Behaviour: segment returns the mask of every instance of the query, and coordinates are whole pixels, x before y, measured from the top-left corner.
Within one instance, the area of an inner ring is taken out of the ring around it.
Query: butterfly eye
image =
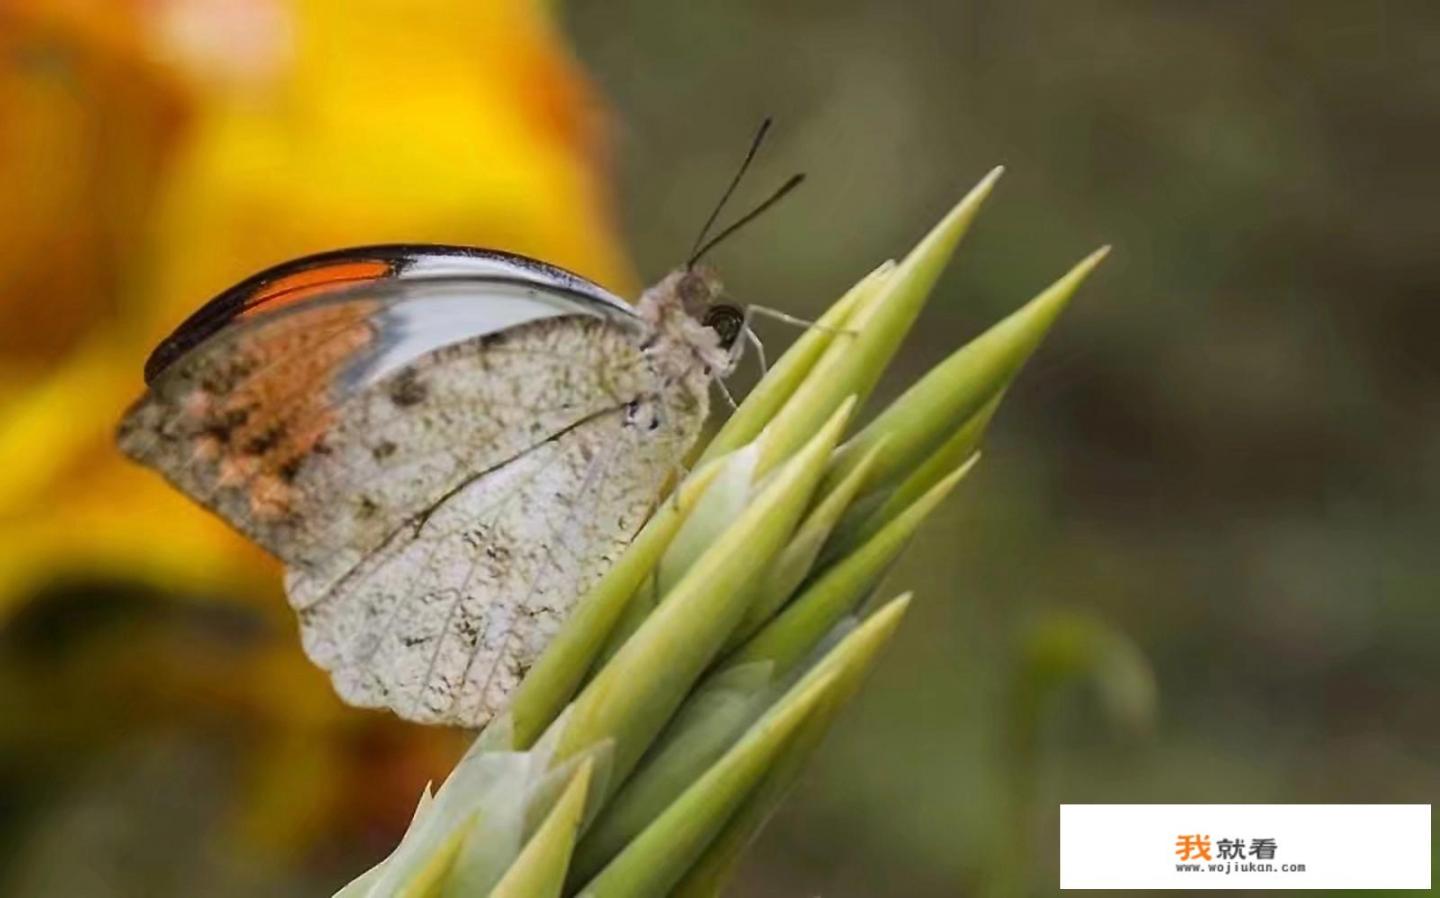
[[[719,337],[720,348],[729,349],[734,345],[741,335],[745,326],[745,315],[738,307],[726,304],[718,304],[708,307],[702,323],[716,332]]]

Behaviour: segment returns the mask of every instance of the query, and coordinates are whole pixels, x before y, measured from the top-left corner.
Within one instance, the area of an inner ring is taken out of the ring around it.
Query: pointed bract
[[[809,684],[834,674],[844,683],[854,682],[895,630],[909,600],[908,595],[886,606],[839,639],[800,676],[800,671],[775,676],[775,666],[764,661],[727,669],[711,676],[698,687],[648,756],[646,765],[621,789],[587,835],[577,854],[577,870],[592,871],[611,858],[719,758],[779,694],[804,690]]]
[[[821,573],[805,590],[765,627],[724,662],[724,666],[762,661],[774,661],[778,671],[784,671],[803,659],[834,626],[860,603],[904,547],[915,530],[964,475],[969,468],[963,466],[930,490],[863,545]]]
[[[560,898],[591,783],[592,763],[588,760],[580,766],[539,828],[490,894],[490,898]]]
[[[837,712],[852,697],[874,665],[879,651],[893,634],[910,602],[912,594],[906,593],[881,607],[848,640],[860,643],[848,662],[839,668],[837,688],[838,700],[819,709],[807,719],[772,764],[765,777],[752,791],[670,894],[670,898],[715,898],[730,879],[736,862],[784,798],[828,730]],[[861,631],[868,631],[868,645],[862,642]]]
[[[847,329],[853,332],[848,338],[834,342],[814,366],[810,374],[766,427],[760,439],[763,451],[758,469],[762,474],[774,467],[808,437],[846,396],[856,395],[864,402],[918,316],[936,280],[970,226],[1002,170],[994,169],[941,221],[847,318]]]
[[[871,474],[872,490],[898,481],[1007,386],[1033,352],[1081,284],[1106,255],[1108,249],[1100,249],[1022,307],[961,348],[919,380],[839,451],[830,480],[843,476],[871,448],[883,438],[887,443]]]
[[[584,898],[639,898],[644,895],[660,898],[685,872],[756,783],[800,726],[823,702],[834,700],[835,677],[831,675],[787,696],[749,730],[742,739],[689,788],[578,893]]]

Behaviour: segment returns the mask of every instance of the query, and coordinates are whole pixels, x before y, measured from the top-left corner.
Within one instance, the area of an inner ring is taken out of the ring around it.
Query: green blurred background
[[[736,298],[810,316],[881,260],[903,251],[994,163],[1009,170],[887,381],[885,398],[1104,242],[1116,249],[1004,401],[978,468],[914,544],[888,583],[919,595],[892,651],[747,862],[735,895],[1045,895],[1055,890],[1059,802],[1417,802],[1440,796],[1440,261],[1440,7],[1430,3],[1020,2],[571,3],[555,11],[525,3],[168,0],[98,13],[55,2],[1,11],[0,189],[20,204],[0,230],[0,444],[16,461],[0,487],[0,729],[0,893],[20,895],[324,895],[388,850],[426,779],[443,776],[461,741],[341,708],[301,658],[270,568],[189,513],[102,448],[118,404],[136,394],[146,343],[212,292],[265,263],[328,246],[388,239],[456,240],[530,251],[629,290],[677,264],[761,117],[778,123],[742,194],[753,199],[796,169],[810,174],[804,189],[713,256]],[[762,323],[772,357],[794,331]]]

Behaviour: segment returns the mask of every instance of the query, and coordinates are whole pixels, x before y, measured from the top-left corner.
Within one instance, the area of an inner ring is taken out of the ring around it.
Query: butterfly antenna
[[[706,236],[745,174],[762,144],[772,123],[772,119],[768,116],[762,123],[757,131],[741,164],[695,240],[687,267],[693,265],[700,257],[699,247],[704,243]]]
[[[793,176],[788,180],[768,198],[748,213],[722,231],[694,252],[687,265],[692,266],[718,244],[773,206],[804,181],[805,175],[801,173]]]

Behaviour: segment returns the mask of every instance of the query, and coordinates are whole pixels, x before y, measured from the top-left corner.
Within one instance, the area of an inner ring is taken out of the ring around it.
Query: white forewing
[[[505,282],[488,283],[485,301],[479,302],[465,292],[432,290],[385,307],[379,314],[377,323],[382,336],[379,350],[369,355],[347,373],[353,389],[362,389],[381,380],[417,358],[466,338],[500,333],[531,322],[559,316],[592,314],[593,304],[562,294],[543,292],[527,285]]]
[[[549,290],[566,292],[602,302],[627,313],[632,311],[626,302],[598,285],[571,272],[540,261],[510,254],[489,251],[457,252],[423,254],[405,266],[399,277],[403,280],[429,280],[455,278],[474,280],[509,281]]]

